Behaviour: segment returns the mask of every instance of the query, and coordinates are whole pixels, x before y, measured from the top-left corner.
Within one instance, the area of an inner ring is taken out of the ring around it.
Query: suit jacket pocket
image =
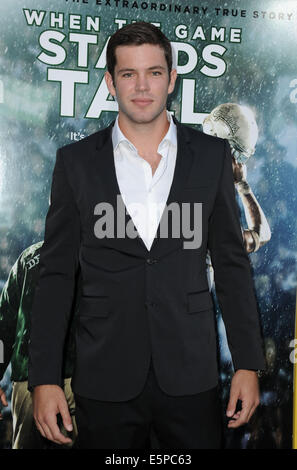
[[[109,296],[82,296],[80,301],[79,312],[80,316],[99,317],[108,317],[110,309],[109,308]]]
[[[213,303],[211,295],[209,291],[201,291],[199,292],[191,292],[187,294],[187,309],[188,313],[194,313],[212,309],[213,307]]]

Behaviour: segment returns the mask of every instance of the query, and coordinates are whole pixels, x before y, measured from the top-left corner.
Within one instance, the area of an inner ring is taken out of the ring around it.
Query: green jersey
[[[10,271],[9,276],[5,284],[0,297],[0,339],[3,343],[4,347],[4,362],[0,364],[0,380],[1,380],[8,365],[11,361],[11,381],[23,381],[28,379],[28,344],[30,333],[30,316],[34,297],[34,293],[39,274],[39,264],[40,250],[43,244],[43,240],[30,246],[22,252]],[[72,321],[65,341],[63,373],[64,378],[72,376],[75,355],[74,338],[74,321]]]

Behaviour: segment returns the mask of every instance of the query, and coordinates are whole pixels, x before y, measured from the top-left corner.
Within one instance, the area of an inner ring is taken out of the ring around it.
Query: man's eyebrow
[[[166,67],[159,65],[154,65],[156,66],[152,66],[147,69],[148,70],[152,70],[159,69],[166,70]],[[127,72],[131,72],[136,70],[137,69],[129,68],[123,68],[119,70],[118,69],[117,73]]]
[[[166,67],[159,65],[154,65],[156,66],[149,67],[149,69],[147,70],[158,69],[166,70]]]
[[[118,70],[117,74],[118,73],[129,71],[133,71],[136,69],[130,68],[125,68]]]

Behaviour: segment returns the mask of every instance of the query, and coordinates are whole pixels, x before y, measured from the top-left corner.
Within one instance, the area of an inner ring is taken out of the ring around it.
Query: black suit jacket
[[[89,398],[111,401],[123,401],[135,397],[143,388],[152,356],[159,385],[167,394],[175,396],[197,393],[214,387],[218,380],[215,314],[206,274],[206,250],[210,250],[215,276],[216,291],[226,328],[229,345],[235,369],[261,369],[265,366],[257,311],[249,260],[244,248],[235,193],[230,148],[227,140],[206,135],[176,121],[178,148],[174,176],[167,203],[202,202],[202,245],[196,249],[185,249],[183,233],[176,239],[170,230],[168,238],[156,237],[149,252],[141,238],[97,238],[93,229],[99,216],[94,214],[94,208],[100,202],[109,202],[116,209],[116,199],[120,192],[115,172],[111,134],[112,125],[82,140],[59,149],[53,174],[50,207],[46,218],[45,237],[40,259],[40,275],[33,306],[31,331],[29,367],[29,388],[39,384],[61,384],[61,370],[64,339],[74,294],[76,276],[80,271],[82,286],[76,340],[76,362],[72,386],[75,392]],[[133,223],[127,212],[125,222]]]

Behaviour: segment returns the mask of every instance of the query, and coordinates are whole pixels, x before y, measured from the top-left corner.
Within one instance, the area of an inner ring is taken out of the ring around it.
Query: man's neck
[[[168,131],[170,124],[167,118],[167,113],[165,108],[164,111],[153,121],[149,123],[135,123],[127,119],[125,115],[119,111],[119,116],[118,123],[121,131],[124,135],[137,149],[140,155],[144,157],[147,156],[151,156],[157,153],[158,146]]]

